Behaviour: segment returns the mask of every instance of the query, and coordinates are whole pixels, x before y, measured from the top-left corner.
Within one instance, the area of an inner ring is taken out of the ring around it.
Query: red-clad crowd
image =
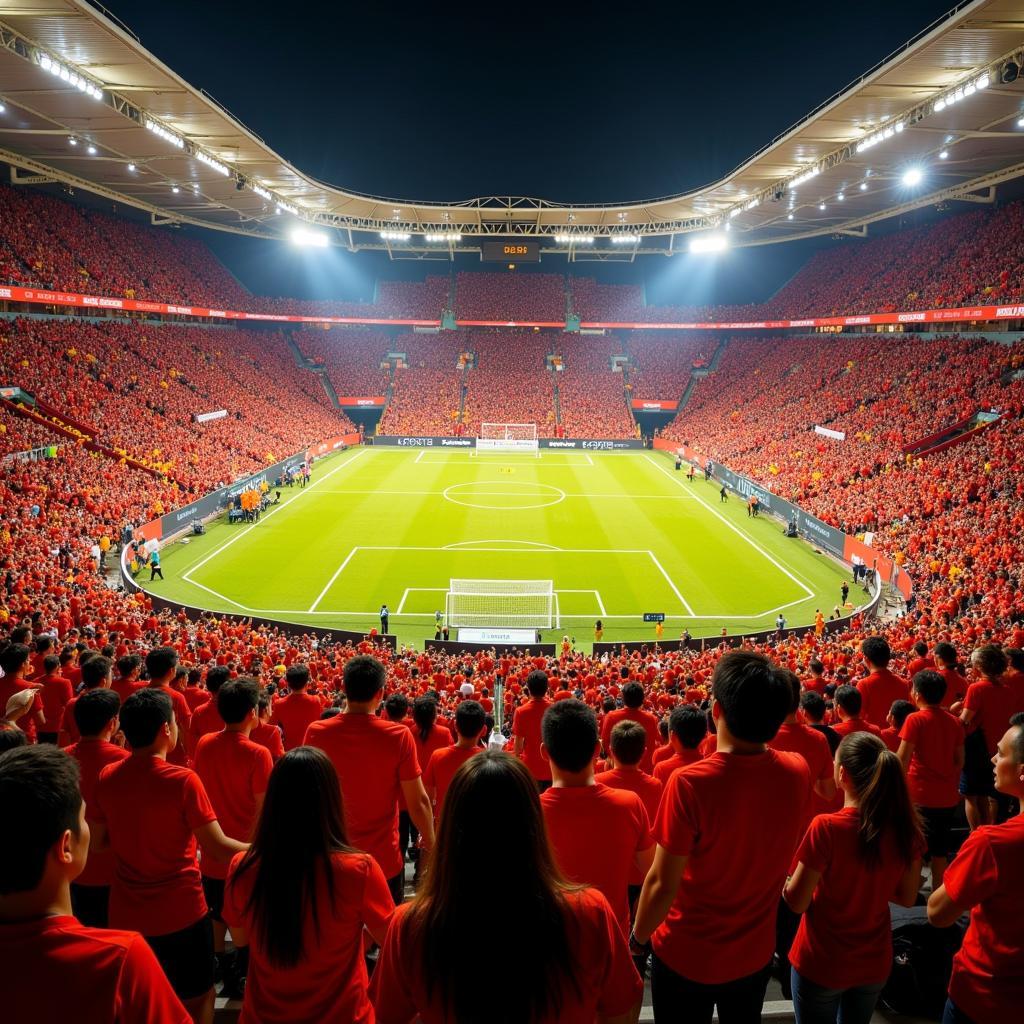
[[[621,354],[621,339],[613,335],[595,336],[564,334],[558,339],[557,350],[562,359],[562,369],[556,374],[559,419],[562,435],[569,437],[618,438],[635,436],[636,426],[628,406],[629,395],[624,387],[624,373],[612,371],[612,356]]]
[[[465,335],[445,332],[437,335],[402,334],[393,340],[394,350],[405,354],[403,365],[394,371],[392,396],[378,427],[378,434],[442,435],[460,432],[459,415],[462,389],[466,371],[460,360],[467,347]]]
[[[724,340],[710,333],[655,331],[635,331],[622,334],[622,349],[630,355],[628,374],[630,389],[633,397],[640,399],[678,401],[689,383],[693,369],[707,364],[715,350]]]
[[[301,352],[312,364],[323,367],[338,396],[367,397],[385,395],[390,383],[390,370],[380,368],[386,360],[387,353],[394,350],[390,337],[373,329],[332,327],[326,330],[308,329],[292,331],[291,337]]]
[[[535,273],[460,272],[455,276],[454,311],[458,320],[519,321],[536,321],[565,323],[567,309],[566,282],[562,275]]]

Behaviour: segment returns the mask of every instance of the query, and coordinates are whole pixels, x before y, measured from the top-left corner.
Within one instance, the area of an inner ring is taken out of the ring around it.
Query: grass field
[[[694,636],[743,633],[772,627],[780,609],[790,625],[812,622],[818,606],[827,614],[839,601],[844,569],[799,540],[784,538],[778,519],[749,519],[741,499],[720,503],[718,485],[698,479],[689,484],[664,453],[541,452],[541,457],[427,449],[357,448],[318,463],[307,489],[294,488],[256,525],[231,525],[220,519],[203,535],[163,550],[165,580],[144,585],[164,597],[215,610],[359,631],[379,626],[378,611],[384,601],[391,610],[391,630],[404,642],[421,643],[433,635],[434,610],[443,608],[450,578],[553,579],[560,635],[567,632],[588,650],[596,618],[604,620],[606,640],[654,639],[654,627],[642,621],[643,612],[665,612],[665,639],[675,638],[687,627]]]

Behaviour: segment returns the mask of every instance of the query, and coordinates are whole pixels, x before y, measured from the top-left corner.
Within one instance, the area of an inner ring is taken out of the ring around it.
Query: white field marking
[[[365,453],[368,449],[362,448],[353,457],[348,459],[317,480],[311,483],[286,503],[272,509],[261,517],[263,522],[267,521],[270,517],[278,512],[291,507],[303,496],[331,477],[340,470],[348,466]],[[236,535],[207,555],[200,561],[189,569],[181,578],[192,583],[192,574],[230,546],[246,535],[259,524],[254,523],[244,528]]]
[[[600,611],[603,617],[606,613],[604,603],[603,603],[600,591],[595,589],[594,592],[598,605]]]
[[[414,462],[419,463],[426,452],[426,449],[422,449],[418,454]]]
[[[661,563],[652,551],[648,550],[647,553],[657,568],[661,573],[678,599],[686,610],[690,617],[696,617],[695,613]]]
[[[560,607],[558,597],[558,591],[553,592],[555,616],[555,628],[561,628],[560,615]]]
[[[236,607],[246,611],[251,611],[253,610],[242,604],[233,600],[222,594],[208,587],[193,580],[186,580],[191,585],[201,589]]]
[[[395,612],[396,616],[402,613],[402,608],[403,610],[405,600],[409,593],[409,588],[405,588],[401,599]]]
[[[670,494],[630,494],[620,493],[601,494],[564,492],[566,498],[585,499],[662,500],[676,502],[687,500],[695,500],[695,496],[688,493],[678,495]],[[324,494],[353,495],[391,495],[395,496],[444,497],[444,491],[420,490],[356,489],[328,490],[320,492]],[[480,486],[488,484],[500,485],[506,481],[481,480],[472,480],[450,485],[452,487],[463,487]],[[501,496],[507,495],[517,497],[536,497],[541,495],[500,492]],[[509,486],[531,486],[527,481],[507,481]],[[480,491],[475,494],[481,496],[498,496],[497,492],[486,492]],[[538,483],[537,487],[552,486]]]
[[[577,589],[559,588],[554,592],[563,594],[578,593],[589,593],[595,596],[597,605],[601,614],[606,614],[604,605],[599,591],[595,589]],[[566,616],[567,619],[572,616]]]
[[[360,548],[354,547],[339,566],[307,611],[313,612],[332,586],[337,578],[345,568],[351,559]]]
[[[695,490],[689,492],[704,507],[724,524],[758,552],[798,586],[809,597],[816,596],[813,591],[749,536],[724,517],[721,513],[697,494]],[[685,487],[683,481],[677,479],[650,456],[645,453],[644,457],[647,461],[679,486]]]
[[[444,546],[441,550],[452,550],[467,549],[472,550],[474,545],[481,544],[500,544],[519,545],[552,551],[558,551],[563,550],[555,546],[540,542],[535,542],[524,540],[487,539],[485,540],[479,540],[459,542],[452,543]]]

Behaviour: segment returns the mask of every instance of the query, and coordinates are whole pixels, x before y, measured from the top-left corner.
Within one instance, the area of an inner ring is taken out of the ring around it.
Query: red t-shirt
[[[649,819],[640,796],[596,783],[588,786],[550,788],[540,798],[551,849],[562,872],[569,880],[599,889],[609,901],[626,935],[629,931],[628,885],[637,854],[654,846]]]
[[[152,755],[134,755],[101,771],[92,816],[95,821],[106,826],[115,860],[109,907],[110,925],[131,928],[151,937],[176,932],[195,923],[207,913],[196,856],[195,830],[217,818],[201,781],[194,772]]]
[[[957,750],[964,745],[964,729],[960,720],[941,708],[925,708],[908,716],[900,733],[900,739],[913,745],[913,751],[907,774],[908,785],[912,799],[919,807],[938,808],[954,807],[959,801],[958,785],[961,771],[953,761]]]
[[[970,727],[979,729],[983,732],[990,755],[994,755],[999,741],[1008,729],[1010,717],[1019,710],[1014,689],[1005,685],[996,685],[989,680],[983,679],[970,685],[965,700],[965,707],[974,713]]]
[[[367,993],[368,979],[363,951],[363,927],[368,924],[378,936],[384,932],[395,908],[383,873],[373,858],[365,854],[336,853],[331,856],[333,895],[329,895],[323,875],[318,875],[313,901],[318,909],[319,930],[315,927],[312,914],[307,914],[303,929],[303,955],[293,968],[279,968],[264,956],[260,926],[247,908],[257,869],[255,865],[239,875],[237,870],[246,854],[238,854],[232,861],[225,891],[224,916],[229,926],[244,927],[250,934],[250,967],[239,1024],[292,1024],[297,1021],[314,1021],[326,1024],[372,1024],[374,1017]]]
[[[110,764],[119,762],[130,756],[128,751],[110,742],[92,739],[82,739],[64,750],[78,762],[80,771],[80,791],[84,801],[87,819],[92,821],[96,787],[101,770]],[[85,868],[82,873],[75,881],[79,886],[111,886],[114,863],[112,851],[107,849],[100,852],[90,850]]]
[[[371,854],[377,861],[387,878],[392,878],[402,870],[403,863],[398,844],[398,802],[402,782],[414,780],[421,775],[411,731],[404,725],[386,721],[367,714],[350,712],[309,725],[304,743],[324,749],[335,765],[341,786],[348,839],[353,847]]]
[[[535,1024],[592,1024],[599,1015],[612,1017],[625,1014],[642,998],[643,984],[630,958],[626,939],[605,897],[594,888],[567,894],[567,931],[572,959],[577,966],[574,975],[579,990],[567,979],[561,993],[562,1003],[558,1016],[548,1016]],[[428,998],[426,981],[417,966],[422,960],[404,924],[410,904],[405,904],[396,910],[372,980],[371,994],[378,1024],[406,1024],[415,1019],[427,1024],[448,1024],[451,1018],[440,1004],[439,993],[435,985],[432,999]]]
[[[944,876],[944,884],[948,895],[957,906],[971,907],[970,922],[960,950],[955,956],[949,994],[955,1005],[978,1024],[1016,1020],[1024,1001],[1024,891],[1020,883],[1024,875],[1024,816],[1019,815],[1000,825],[979,827],[969,835]]]
[[[535,779],[539,781],[551,781],[551,772],[549,762],[541,753],[541,722],[544,714],[553,702],[545,698],[533,698],[516,709],[513,721],[513,732],[516,738],[523,738],[524,744],[521,758]]]
[[[654,766],[673,755],[674,751],[671,744],[667,743],[655,749],[652,759]]]
[[[941,706],[948,709],[955,702],[962,701],[966,694],[969,686],[968,681],[953,668],[945,668],[937,671],[946,681],[947,687],[946,692],[941,702]]]
[[[860,732],[869,732],[881,738],[882,733],[881,728],[861,717],[857,717],[835,722],[831,728],[841,737],[844,737],[853,733]]]
[[[37,680],[41,687],[39,694],[41,699],[46,723],[42,731],[49,733],[57,732],[65,706],[74,698],[71,684],[67,679],[57,675],[46,675]]]
[[[641,725],[645,730],[647,737],[643,756],[639,765],[641,770],[649,774],[652,773],[654,752],[660,743],[660,733],[657,716],[640,709],[622,708],[607,713],[603,723],[601,733],[601,741],[605,751],[610,751],[611,733],[614,727],[622,721],[632,721]]]
[[[796,971],[814,983],[833,990],[882,983],[888,978],[892,965],[891,921],[889,903],[909,865],[900,856],[892,839],[882,842],[878,864],[866,862],[861,851],[859,838],[860,816],[858,808],[845,808],[837,813],[820,815],[812,821],[795,859],[821,875],[810,906],[801,921],[789,958]]]
[[[191,1024],[192,1019],[172,989],[147,942],[136,932],[85,927],[70,915],[44,917],[13,924],[0,924],[0,960],[18,981],[4,986],[3,1015],[10,1022],[45,1021],[73,1021],[77,1024]]]
[[[318,720],[323,707],[317,698],[305,692],[294,691],[273,704],[273,716],[283,731],[284,749],[288,751],[303,744],[306,732],[310,724]]]
[[[656,819],[664,787],[660,780],[641,771],[638,767],[624,768],[619,767],[596,775],[594,781],[614,789],[618,789],[636,793],[640,798],[647,813],[649,822],[653,823]],[[629,885],[642,885],[645,876],[635,864],[630,869]]]
[[[454,742],[452,730],[441,723],[434,723],[425,741],[421,739],[419,727],[411,720],[405,720],[401,724],[407,725],[412,734],[417,754],[417,760],[424,773],[434,751],[451,746]],[[406,804],[400,793],[399,806],[402,811],[407,810]]]
[[[239,732],[222,731],[205,735],[199,740],[194,757],[194,770],[202,781],[221,827],[227,836],[242,842],[250,842],[258,815],[259,799],[265,793],[273,764],[272,756],[265,747],[252,742]],[[222,879],[227,877],[228,863],[204,857],[201,864],[202,873],[211,878]]]
[[[672,774],[678,769],[703,759],[699,750],[684,749],[682,754],[674,752],[670,758],[663,760],[654,766],[653,777],[664,785]]]
[[[147,684],[138,680],[130,680],[123,677],[118,677],[113,679],[111,687],[119,695],[122,704],[135,692],[139,689],[144,688]]]
[[[217,708],[215,695],[195,710],[191,718],[189,730],[189,748],[194,755],[197,745],[201,738],[208,734],[217,732],[223,729],[225,724]]]
[[[275,762],[283,756],[284,752],[281,730],[271,722],[260,722],[252,730],[250,734],[250,740],[263,746],[271,753],[272,758]]]
[[[181,766],[186,766],[188,761],[187,742],[191,719],[191,710],[182,692],[167,686],[153,686],[149,687],[167,695],[171,700],[178,731],[178,742],[175,748],[168,752],[167,759],[170,764]]]
[[[856,683],[862,698],[862,707],[861,716],[880,730],[886,726],[889,712],[893,703],[897,700],[909,699],[909,686],[905,680],[886,669],[878,669]]]
[[[458,769],[468,760],[484,749],[480,747],[445,746],[432,752],[423,774],[424,785],[428,793],[433,794],[435,822],[440,818],[445,796]]]
[[[770,750],[753,756],[716,752],[670,777],[654,831],[658,842],[670,854],[689,857],[676,897],[665,922],[652,935],[657,956],[678,974],[703,984],[719,984],[758,972],[770,962],[775,945],[775,926],[780,892],[799,840],[812,784],[806,762],[798,755]]]

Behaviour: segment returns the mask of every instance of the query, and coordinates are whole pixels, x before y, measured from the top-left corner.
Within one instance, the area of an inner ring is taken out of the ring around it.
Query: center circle
[[[535,510],[555,505],[566,499],[566,493],[559,488],[546,484],[515,481],[474,481],[451,485],[443,490],[443,497],[451,503],[467,507],[488,510]],[[529,493],[532,488],[535,493]]]

